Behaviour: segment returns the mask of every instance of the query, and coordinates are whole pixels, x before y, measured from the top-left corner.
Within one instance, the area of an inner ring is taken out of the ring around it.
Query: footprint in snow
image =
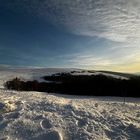
[[[41,128],[44,129],[48,129],[52,128],[52,124],[51,123],[48,119],[45,119],[41,121],[40,124]]]
[[[47,133],[40,135],[38,137],[31,139],[34,140],[63,140],[63,138],[60,132],[59,132],[55,130],[51,131]]]
[[[7,136],[3,137],[0,137],[0,140],[9,140],[9,137]]]
[[[0,113],[3,113],[5,108],[5,104],[0,102]]]
[[[8,119],[16,119],[20,117],[20,113],[18,112],[13,112],[11,113],[6,115],[5,118]]]
[[[0,124],[3,120],[4,118],[1,114],[0,117]]]
[[[78,119],[77,124],[79,127],[83,127],[87,125],[89,123],[84,119]]]
[[[140,113],[139,111],[136,115],[136,117],[138,117],[139,119],[140,115]]]

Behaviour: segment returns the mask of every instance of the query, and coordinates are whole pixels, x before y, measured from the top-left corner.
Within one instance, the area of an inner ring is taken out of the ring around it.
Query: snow
[[[22,78],[28,80],[38,79],[42,76],[48,74],[52,74],[56,72],[61,72],[62,69],[40,69],[36,70],[30,69],[5,69],[0,71],[0,83],[1,87],[0,92],[0,140],[140,140],[140,98],[126,98],[126,103],[123,102],[123,98],[113,97],[102,97],[74,96],[57,94],[53,93],[35,92],[22,92],[3,89],[3,85],[4,81],[20,76]],[[70,72],[69,68],[62,71],[66,72]]]
[[[128,78],[124,76],[120,76],[115,74],[108,73],[96,71],[91,71],[91,72],[86,70],[70,68],[14,68],[10,67],[2,68],[0,66],[0,88],[3,88],[3,85],[6,81],[11,80],[17,77],[21,79],[26,81],[31,80],[36,80],[40,82],[42,82],[45,80],[41,77],[48,75],[50,75],[63,72],[67,73],[71,73],[73,75],[97,75],[101,74],[106,76],[110,76],[115,78],[124,79],[128,79]]]
[[[122,140],[127,140],[131,139],[135,140],[139,140],[140,136],[140,98],[135,103],[133,98],[128,98],[127,103],[123,104],[123,98],[99,97],[80,97],[65,95],[52,94],[36,92],[22,92],[3,90],[1,88],[0,93],[0,115],[0,138],[6,138],[12,140],[46,140],[90,140],[113,140],[117,139]]]
[[[98,71],[94,73],[94,75],[98,75],[102,74],[103,75],[108,76],[119,79],[123,79],[128,80],[128,78],[123,76],[121,76],[114,74],[102,72],[98,72]]]
[[[38,80],[40,82],[44,81],[42,77],[44,76],[53,74],[58,73],[65,72],[69,72],[75,69],[70,69],[54,68],[37,68],[35,69],[31,68],[33,69],[29,68],[28,69],[26,68],[27,69],[21,68],[0,68],[0,88],[3,88],[3,83],[4,83],[9,80],[13,79],[17,77],[21,79],[26,81],[31,80]]]

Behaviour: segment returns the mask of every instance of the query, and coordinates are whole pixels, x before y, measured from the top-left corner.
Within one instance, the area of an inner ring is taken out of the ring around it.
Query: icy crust
[[[51,94],[36,92],[20,92],[12,91],[0,90],[0,140],[48,140],[140,140],[140,100],[137,100],[137,102],[133,102],[133,99],[127,98],[128,103],[124,104],[122,98],[113,98],[106,97],[100,98],[92,97],[88,98],[84,97],[68,96],[67,95],[63,96],[55,94]]]

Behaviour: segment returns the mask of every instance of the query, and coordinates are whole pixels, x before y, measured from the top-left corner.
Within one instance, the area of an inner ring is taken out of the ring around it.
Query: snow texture
[[[52,140],[133,140],[139,140],[140,136],[140,100],[138,99],[134,101],[132,98],[127,98],[125,105],[123,102],[123,98],[99,97],[82,97],[70,96],[66,95],[64,96],[56,94],[52,94],[36,92],[22,92],[3,90],[1,88],[0,95],[0,139],[15,140]]]

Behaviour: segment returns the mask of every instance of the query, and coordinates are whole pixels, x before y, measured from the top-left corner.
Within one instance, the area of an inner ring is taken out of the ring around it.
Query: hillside
[[[13,79],[17,77],[26,81],[31,80],[33,80],[44,81],[42,77],[44,76],[53,74],[58,73],[64,72],[71,73],[75,75],[97,75],[101,74],[114,77],[117,78],[128,79],[130,75],[129,76],[126,74],[121,73],[121,74],[109,72],[93,71],[84,70],[80,69],[59,68],[21,68],[5,67],[0,67],[0,88],[3,88],[3,84],[7,81]]]
[[[55,94],[51,94],[36,92],[21,92],[0,90],[0,139],[15,140],[15,139],[20,140],[80,140],[113,140],[117,139],[122,140],[126,139],[129,140],[139,140],[140,136],[140,99],[126,98],[127,103],[125,105],[123,102],[123,98],[118,98],[104,97],[100,98],[94,97],[90,97],[64,96]]]
[[[89,75],[92,73],[83,70],[67,69],[14,69],[10,68],[6,69],[0,70],[0,83],[1,87],[0,92],[0,140],[53,140],[139,140],[140,136],[140,98],[126,98],[124,103],[124,97],[114,97],[74,96],[58,94],[43,92],[34,92],[36,91],[29,92],[25,91],[21,92],[22,91],[7,90],[3,88],[3,83],[8,80],[18,77],[25,80],[44,80],[40,77],[44,76],[62,72],[67,72],[75,75],[79,74],[84,75]],[[124,79],[129,77],[121,76],[118,77]],[[99,72],[95,72],[94,74],[99,74]],[[118,76],[114,75],[112,76],[117,78]]]

